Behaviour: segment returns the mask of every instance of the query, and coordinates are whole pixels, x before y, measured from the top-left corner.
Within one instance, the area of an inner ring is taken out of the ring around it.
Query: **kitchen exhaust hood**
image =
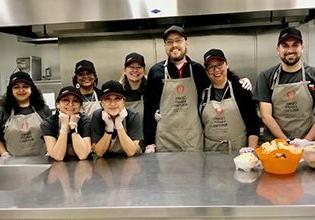
[[[54,42],[59,38],[94,36],[132,35],[139,34],[158,34],[162,33],[164,29],[173,24],[177,24],[185,27],[188,32],[193,32],[218,29],[258,27],[267,28],[271,26],[279,26],[296,25],[304,23],[314,19],[315,15],[315,1],[313,0],[233,0],[189,0],[56,0],[52,1],[46,0],[0,0],[0,32],[8,33],[18,35],[22,41],[36,43],[45,43]]]

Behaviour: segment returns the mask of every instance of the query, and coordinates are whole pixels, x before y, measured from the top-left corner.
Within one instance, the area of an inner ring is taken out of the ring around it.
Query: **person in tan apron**
[[[145,153],[151,153],[157,151],[203,151],[203,133],[199,114],[198,113],[198,106],[203,90],[210,85],[210,81],[204,68],[201,64],[191,60],[187,55],[188,42],[185,30],[181,27],[174,25],[164,31],[163,38],[165,51],[168,57],[167,61],[161,61],[150,68],[148,75],[144,98],[144,117],[143,122],[144,140],[146,147]]]
[[[81,111],[81,113],[91,117],[92,113],[96,110],[101,108],[100,104],[99,99],[100,90],[96,87],[97,85],[98,80],[95,69],[94,65],[91,61],[85,60],[80,60],[75,66],[75,76],[73,76],[73,84],[76,88],[80,90],[81,94],[82,94],[83,100]]]
[[[91,124],[92,142],[94,150],[98,157],[102,157],[110,154],[133,156],[141,153],[141,149],[139,145],[139,142],[142,138],[140,127],[140,118],[139,113],[125,107],[125,100],[124,91],[122,85],[117,81],[109,80],[102,85],[101,106],[103,107],[93,113]]]
[[[225,152],[226,153],[238,152],[242,148],[249,148],[253,149],[258,145],[259,123],[255,104],[251,99],[251,92],[242,88],[237,77],[230,71],[228,69],[227,61],[223,52],[218,49],[210,49],[204,56],[205,67],[211,80],[212,84],[204,91],[203,98],[200,108],[202,118],[202,122],[204,126],[205,144],[205,151]]]
[[[45,119],[41,124],[41,131],[47,148],[48,156],[58,161],[75,159],[84,160],[90,155],[91,149],[90,118],[87,116],[80,113],[83,100],[79,90],[71,86],[68,86],[61,89],[56,100],[58,111],[53,115]]]
[[[143,97],[146,83],[145,70],[145,64],[144,57],[140,54],[134,52],[126,55],[123,73],[120,81],[123,86],[125,92],[124,94],[126,99],[125,103],[126,107],[128,107],[139,113],[141,121],[140,120],[141,128],[142,133],[143,115]]]
[[[302,64],[301,58],[303,51],[303,44],[301,32],[297,29],[292,27],[281,30],[278,41],[277,51],[282,64],[273,67],[259,75],[257,81],[256,89],[254,95],[254,99],[259,101],[259,107],[262,119],[266,127],[265,134],[265,141],[271,140],[275,138],[291,139],[298,138],[292,143],[297,144],[301,142],[314,140],[315,136],[315,130],[313,113],[315,73],[315,68]]]
[[[177,79],[170,78],[167,68],[167,62],[166,60],[164,67],[165,74],[163,91],[160,102],[160,108],[159,110],[161,119],[157,122],[156,141],[157,151],[162,152],[169,151],[173,152],[180,151],[202,151],[203,147],[203,133],[197,109],[198,109],[197,102],[197,91],[192,76],[192,69],[190,65],[190,77]]]
[[[41,138],[40,124],[43,119],[51,115],[49,107],[45,104],[41,94],[34,84],[29,74],[22,72],[17,72],[11,75],[7,91],[3,110],[0,114],[1,122],[1,127],[3,128],[2,145],[0,149],[1,155],[5,154],[15,156],[26,156],[43,155],[47,152],[43,141]]]

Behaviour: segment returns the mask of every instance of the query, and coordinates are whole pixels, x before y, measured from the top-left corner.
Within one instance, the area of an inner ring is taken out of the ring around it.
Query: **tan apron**
[[[143,132],[143,112],[144,108],[143,99],[143,94],[141,97],[141,100],[135,101],[129,101],[125,103],[126,107],[128,107],[134,110],[134,111],[139,113],[140,117],[141,132]]]
[[[228,85],[222,97],[221,101],[210,100],[211,94],[211,90],[212,84],[208,90],[208,98],[202,113],[202,120],[204,125],[205,139],[205,151],[213,151],[229,153],[236,152],[242,147],[246,147],[247,142],[246,127],[243,120],[235,99],[233,89],[231,84],[228,80]],[[225,96],[228,90],[230,90],[231,98],[224,99]]]
[[[85,115],[91,117],[92,117],[93,112],[96,110],[101,108],[101,106],[96,93],[94,90],[91,100],[84,100],[82,106],[81,110],[80,112]]]
[[[183,151],[202,151],[203,147],[203,132],[198,112],[197,102],[198,102],[197,92],[193,78],[191,65],[189,65],[190,69],[190,78],[172,79],[170,77],[167,68],[167,60],[164,64],[164,85],[160,102],[160,109],[161,119],[157,122],[156,139],[157,152],[165,152],[172,151],[170,152]]]
[[[118,133],[117,136],[111,140],[110,145],[108,149],[108,152],[120,153],[124,153],[124,151],[121,145],[120,141],[118,137]],[[126,125],[126,118],[123,122],[123,126],[127,134]],[[141,152],[140,151],[140,148],[139,148],[137,153]]]
[[[312,126],[314,122],[313,114],[313,100],[311,95],[308,89],[307,82],[305,76],[305,72],[303,64],[302,67],[302,81],[300,82],[283,84],[279,84],[279,80],[280,76],[281,67],[280,65],[274,76],[276,77],[272,96],[272,114],[274,118],[286,136],[290,139],[299,138],[303,138],[308,132]],[[265,134],[266,139],[270,140],[274,138],[268,130]]]
[[[6,142],[6,147],[9,153],[14,156],[23,156],[40,155],[44,155],[46,150],[43,139],[41,137],[41,133],[40,124],[42,120],[38,113],[33,109],[35,112],[27,115],[14,115],[14,112],[12,111],[10,116],[5,124],[4,134],[4,138]]]

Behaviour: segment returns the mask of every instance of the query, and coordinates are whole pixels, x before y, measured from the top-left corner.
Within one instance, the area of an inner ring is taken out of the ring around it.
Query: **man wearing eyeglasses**
[[[197,111],[198,107],[198,94],[201,94],[203,88],[209,84],[209,80],[202,65],[193,61],[186,55],[188,45],[187,36],[183,28],[176,26],[172,26],[163,33],[164,46],[168,59],[154,65],[150,70],[148,76],[144,99],[144,135],[145,141],[148,146],[146,152],[155,152],[155,145],[158,152],[177,151],[203,151],[203,134],[199,116]]]
[[[267,129],[265,129],[265,139],[270,140],[274,138],[292,139],[297,138],[291,143],[299,145],[304,144],[315,138],[315,130],[313,114],[314,98],[315,68],[303,64],[301,58],[304,47],[301,33],[298,29],[290,27],[281,30],[278,40],[277,51],[281,63],[263,72],[258,76],[253,98],[259,102],[259,107],[262,119]]]

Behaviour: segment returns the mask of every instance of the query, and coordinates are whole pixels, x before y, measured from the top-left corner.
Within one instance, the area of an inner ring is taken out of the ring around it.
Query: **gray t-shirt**
[[[278,68],[279,68],[279,64],[259,74],[257,79],[255,88],[253,94],[253,100],[271,103],[271,99],[273,91],[272,86],[274,84],[275,80],[275,74]],[[279,79],[279,84],[286,84],[290,83],[299,82],[302,80],[302,71],[301,69],[296,72],[291,73],[289,72],[285,72],[285,71],[281,69]],[[308,85],[311,96],[312,95],[313,99],[313,103],[315,103],[315,96],[313,88],[314,88],[315,82],[315,68],[306,65],[304,66],[305,70],[305,73],[306,81],[308,81]]]
[[[143,139],[141,129],[140,120],[140,116],[138,112],[136,112],[129,108],[126,108],[128,114],[126,118],[123,123],[125,122],[126,126],[126,132],[129,137],[133,140],[141,140]],[[91,123],[91,137],[92,143],[96,143],[101,139],[104,134],[105,128],[105,123],[102,119],[102,109],[98,109],[93,113]],[[112,138],[116,138],[114,137],[118,134],[113,133]]]

